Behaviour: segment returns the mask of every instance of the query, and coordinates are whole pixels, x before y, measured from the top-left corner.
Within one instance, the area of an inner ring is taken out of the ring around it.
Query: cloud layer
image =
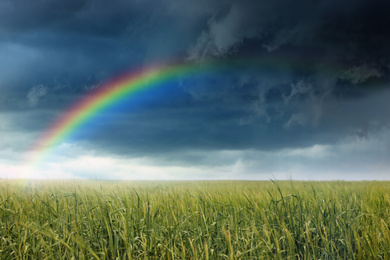
[[[51,167],[63,168],[61,175],[83,176],[84,166],[97,158],[108,161],[105,168],[124,173],[130,168],[155,167],[173,173],[165,178],[202,178],[205,167],[217,170],[211,175],[221,179],[222,169],[238,178],[257,178],[294,170],[294,176],[300,172],[320,171],[337,173],[338,166],[347,178],[354,178],[347,172],[375,169],[381,177],[388,166],[382,159],[389,151],[378,143],[383,139],[386,144],[389,130],[389,105],[390,33],[386,25],[390,22],[388,2],[379,0],[337,1],[280,0],[274,1],[232,1],[202,0],[190,3],[177,0],[149,1],[38,0],[33,3],[27,0],[5,1],[0,1],[0,132],[5,137],[2,143],[2,176],[13,167],[19,167],[20,158],[53,122],[73,104],[121,73],[161,62],[176,60],[201,64],[211,59],[228,64],[232,61],[258,61],[260,65],[250,69],[234,69],[228,73],[212,73],[181,78],[115,106],[90,121],[64,142],[78,147],[67,160],[74,166],[52,162]],[[126,159],[132,162],[122,170],[107,165],[125,165]],[[175,173],[186,168],[190,172],[182,177]],[[357,150],[345,148],[347,143],[359,146]],[[360,168],[355,167],[355,160],[361,164]],[[91,155],[85,151],[97,151]],[[335,166],[329,167],[330,159]],[[83,177],[91,177],[90,172]]]

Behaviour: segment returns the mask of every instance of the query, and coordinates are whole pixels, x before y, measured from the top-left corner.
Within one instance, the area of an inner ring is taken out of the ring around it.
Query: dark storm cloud
[[[0,54],[3,59],[0,63],[1,73],[0,83],[5,92],[10,98],[21,99],[33,86],[42,84],[48,87],[48,95],[59,86],[68,86],[70,92],[83,92],[85,86],[96,85],[125,70],[161,59],[168,59],[184,53],[191,39],[192,31],[188,31],[194,22],[178,24],[163,5],[145,1],[39,1],[35,2],[21,1],[1,1],[0,16]],[[2,108],[17,107],[19,102],[10,102]]]
[[[110,36],[114,37],[123,32],[129,23],[143,16],[146,21],[149,17],[148,12],[141,11],[147,6],[147,1],[123,1],[117,0],[108,2],[106,1],[73,0],[69,1],[55,0],[53,1],[41,0],[33,2],[22,0],[14,1],[2,1],[1,6],[1,20],[3,27],[3,31],[16,34],[29,31],[40,30],[49,30],[61,33],[78,33],[99,36]]]
[[[386,26],[390,21],[387,11],[390,5],[387,1],[284,1],[205,1],[187,2],[176,0],[154,1],[91,1],[40,0],[32,2],[25,0],[10,1],[0,0],[0,111],[20,111],[12,126],[16,129],[38,133],[44,129],[68,106],[107,80],[124,71],[158,61],[182,59],[198,62],[209,59],[225,60],[245,58],[282,60],[288,66],[266,70],[259,68],[254,72],[236,74],[220,77],[181,79],[163,93],[158,93],[140,108],[109,112],[113,119],[92,124],[98,131],[81,130],[78,137],[90,146],[122,154],[145,154],[194,149],[201,150],[240,149],[275,150],[284,148],[307,147],[316,144],[331,144],[350,134],[365,135],[360,132],[368,125],[377,127],[389,124],[386,114],[389,108],[387,104],[390,61],[390,32]]]
[[[288,1],[233,1],[217,12],[209,19],[208,27],[199,38],[198,46],[199,54],[207,52],[217,55],[228,53],[235,47],[239,49],[247,39],[257,39],[259,44],[269,51],[273,51],[291,46],[302,47],[308,50],[315,49],[332,57],[329,59],[342,58],[360,61],[370,57],[376,61],[383,60],[383,54],[388,54],[387,46],[389,39],[387,25],[390,19],[386,12],[390,5],[387,1],[308,1],[303,0],[294,2]],[[338,58],[340,54],[344,55]]]

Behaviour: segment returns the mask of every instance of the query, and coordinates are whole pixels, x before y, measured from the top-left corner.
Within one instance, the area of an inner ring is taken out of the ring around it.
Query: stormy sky
[[[205,179],[265,179],[328,180],[332,179],[355,180],[390,180],[390,70],[390,15],[390,2],[371,0],[320,1],[312,0],[238,1],[202,0],[194,1],[172,0],[0,0],[0,178],[60,178],[192,180]],[[210,70],[203,73],[179,76],[170,81],[140,93],[110,107],[94,117],[53,148],[34,167],[26,166],[25,158],[32,153],[32,148],[54,122],[73,105],[120,75],[139,69],[173,61],[200,66],[210,61],[230,67],[228,71]]]

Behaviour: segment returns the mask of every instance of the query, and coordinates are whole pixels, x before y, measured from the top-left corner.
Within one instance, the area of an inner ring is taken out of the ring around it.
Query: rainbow
[[[120,76],[106,83],[85,97],[75,104],[69,109],[50,126],[39,139],[32,148],[27,159],[27,164],[32,166],[40,161],[56,146],[69,137],[77,130],[98,114],[111,106],[140,93],[177,77],[181,77],[206,71],[218,65],[211,62],[201,64],[191,63],[181,63],[177,62],[175,63],[165,64],[142,68]]]
[[[277,68],[277,70],[284,70],[291,65],[291,60],[287,59],[280,60],[264,58],[260,60],[243,61],[241,60],[232,62],[218,61],[211,61],[199,63],[181,62],[167,63],[138,69],[118,77],[106,83],[83,98],[71,107],[47,129],[32,148],[29,153],[26,164],[32,166],[39,162],[56,146],[68,138],[80,128],[100,113],[117,103],[122,102],[139,93],[158,86],[166,82],[175,78],[201,74],[203,72],[214,72],[226,69],[231,69],[236,70],[243,66],[243,68],[253,68],[257,69],[272,68]],[[313,64],[310,62],[303,62],[303,64]]]

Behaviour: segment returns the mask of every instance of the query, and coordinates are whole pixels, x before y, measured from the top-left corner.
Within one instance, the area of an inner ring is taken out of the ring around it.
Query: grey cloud
[[[208,21],[208,28],[201,33],[196,44],[189,51],[190,58],[195,59],[205,56],[221,56],[235,51],[241,48],[244,42],[248,39],[256,39],[261,47],[269,51],[277,49],[283,43],[287,43],[299,33],[304,34],[301,27],[311,26],[303,21],[307,21],[307,17],[312,17],[308,10],[315,11],[315,3],[307,1],[299,1],[299,3],[292,3],[288,1],[232,1],[216,10],[214,14]],[[299,8],[300,3],[307,8]]]
[[[289,95],[282,95],[284,103],[290,107],[295,108],[295,111],[284,125],[285,127],[289,127],[294,125],[298,125],[305,126],[309,124],[314,127],[318,126],[322,116],[323,112],[323,103],[330,99],[332,94],[332,81],[319,79],[314,78],[314,82],[313,79],[305,80],[299,80],[298,82],[290,84],[291,90]]]
[[[379,78],[383,76],[383,72],[378,70],[375,66],[367,64],[363,64],[361,65],[356,65],[346,69],[340,77],[340,79],[347,80],[353,83],[354,84],[364,83],[366,81],[371,78]]]
[[[238,176],[233,175],[228,177],[249,179],[288,178],[310,180],[337,179],[357,180],[374,178],[375,177],[381,179],[390,177],[386,174],[389,164],[387,159],[390,152],[389,147],[389,128],[384,127],[379,129],[374,128],[369,131],[368,138],[361,139],[353,135],[348,135],[331,144],[318,144],[314,143],[304,147],[296,147],[284,148],[276,150],[262,151],[250,149],[234,150],[225,149],[219,150],[211,150],[206,152],[203,150],[181,150],[180,153],[168,151],[156,154],[151,157],[146,156],[142,158],[154,165],[167,166],[171,165],[182,166],[190,166],[195,165],[203,168],[214,169],[218,167],[224,167],[230,171],[235,167],[239,167],[240,173]],[[373,176],[368,176],[366,172],[370,172]]]
[[[28,131],[22,126],[24,122],[28,124],[31,113],[7,112],[0,112],[0,131],[3,137],[0,140],[0,153],[7,157],[12,155],[13,160],[16,158],[20,157],[23,152],[27,151],[32,144],[34,140],[37,136],[37,133],[33,131]]]
[[[40,99],[41,98],[46,95],[47,91],[47,87],[43,85],[37,85],[39,86],[35,86],[28,92],[27,96],[29,104],[29,105],[33,107],[37,105]]]
[[[383,10],[387,10],[389,4],[385,1],[349,1],[340,3],[339,1],[303,1],[293,2],[280,0],[282,1],[251,1],[227,2],[214,11],[214,15],[209,18],[207,27],[199,34],[197,42],[189,50],[189,58],[196,59],[212,56],[231,56],[248,48],[249,45],[254,44],[256,52],[267,51],[279,53],[292,52],[298,55],[309,56],[321,63],[327,63],[331,66],[337,63],[347,67],[346,76],[354,72],[349,69],[358,66],[361,61],[368,62],[369,66],[377,71],[376,76],[388,73],[387,62],[389,53],[386,47],[389,42],[388,32],[385,25],[390,20]]]
[[[258,6],[251,4],[247,5],[241,2],[235,2],[228,6],[224,6],[221,8],[216,10],[216,12],[208,21],[208,29],[202,32],[198,39],[196,44],[189,49],[189,59],[198,59],[209,55],[220,56],[226,54],[235,46],[239,45],[245,37],[251,38],[253,37],[257,37],[256,19],[258,11]]]

